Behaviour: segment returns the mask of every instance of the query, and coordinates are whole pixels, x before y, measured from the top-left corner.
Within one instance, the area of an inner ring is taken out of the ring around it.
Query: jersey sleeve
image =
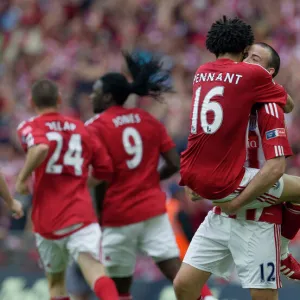
[[[168,134],[166,129],[159,121],[160,130],[161,134],[160,135],[160,153],[164,153],[168,151],[176,146],[172,139]]]
[[[40,128],[36,128],[33,123],[29,123],[25,122],[26,123],[21,123],[18,127],[17,131],[18,137],[23,148],[25,152],[31,147],[40,144],[45,144],[49,145],[49,141],[46,136],[46,133],[42,130]]]
[[[92,160],[91,164],[93,168],[92,175],[94,177],[100,180],[104,180],[108,182],[111,182],[113,175],[114,171],[113,164],[112,160],[103,142],[100,137],[100,133],[95,126],[91,125],[86,125],[87,130],[89,133],[91,137],[91,145],[93,153],[92,154]]]
[[[252,73],[254,77],[253,79],[255,96],[254,101],[257,103],[276,103],[282,106],[285,106],[287,101],[287,93],[281,85],[277,84],[273,81],[272,77],[267,70],[262,67],[258,65],[252,65],[251,67],[253,72]]]
[[[273,103],[267,103],[259,107],[257,112],[258,114],[258,125],[261,136],[263,149],[266,160],[282,156],[286,156],[287,157],[293,155],[287,136],[286,127],[285,129],[284,113],[283,109],[277,104]]]

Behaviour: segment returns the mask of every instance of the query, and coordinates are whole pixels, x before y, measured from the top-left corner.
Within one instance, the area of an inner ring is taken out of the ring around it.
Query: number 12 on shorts
[[[271,282],[275,281],[275,266],[273,262],[267,262],[269,263],[261,264],[260,265],[260,270],[261,282]]]

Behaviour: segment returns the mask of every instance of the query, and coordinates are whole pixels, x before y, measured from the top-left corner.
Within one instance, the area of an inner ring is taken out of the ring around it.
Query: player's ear
[[[273,76],[274,72],[275,74],[275,69],[273,68],[269,68],[268,70],[271,75]]]

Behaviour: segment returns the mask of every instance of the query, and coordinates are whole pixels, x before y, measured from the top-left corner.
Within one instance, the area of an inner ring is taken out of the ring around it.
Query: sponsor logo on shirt
[[[266,139],[268,140],[278,137],[286,137],[286,132],[285,128],[276,128],[278,129],[274,129],[266,132]]]

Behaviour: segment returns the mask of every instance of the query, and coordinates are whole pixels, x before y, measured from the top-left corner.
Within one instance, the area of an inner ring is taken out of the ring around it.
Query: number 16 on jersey
[[[206,134],[214,134],[220,127],[222,123],[223,119],[223,110],[221,104],[215,101],[212,101],[212,98],[218,96],[223,96],[224,92],[224,86],[218,86],[211,89],[205,96],[203,101],[201,105],[200,118],[201,126],[203,130]],[[199,106],[201,94],[201,87],[196,89],[192,115],[191,134],[197,134],[197,130],[199,113]],[[208,121],[207,112],[212,111],[214,115],[214,119],[210,124]]]

